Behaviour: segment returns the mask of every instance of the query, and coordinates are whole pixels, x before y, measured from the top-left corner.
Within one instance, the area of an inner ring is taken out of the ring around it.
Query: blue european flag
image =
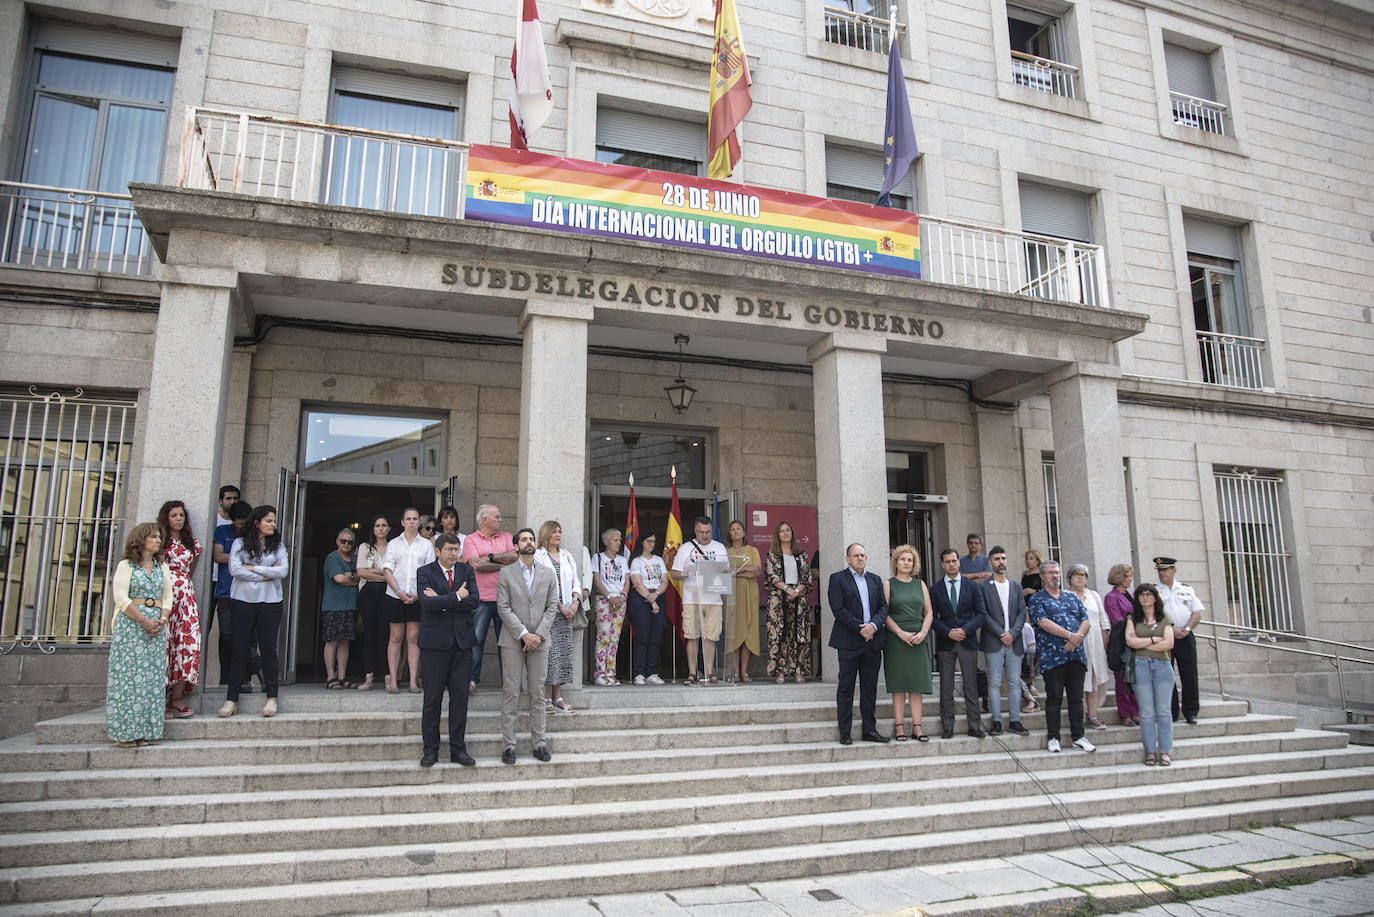
[[[898,38],[894,22],[890,40],[887,97],[884,137],[884,179],[877,202],[878,206],[891,206],[891,192],[902,180],[919,154],[902,67]]]

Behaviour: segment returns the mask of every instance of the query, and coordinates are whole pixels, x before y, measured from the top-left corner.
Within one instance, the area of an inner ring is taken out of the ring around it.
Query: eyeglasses
[[[355,541],[351,539],[341,539],[343,538],[337,540],[339,544],[347,546],[355,545]]]
[[[433,525],[426,525],[421,527],[421,531],[431,532],[435,530]]]

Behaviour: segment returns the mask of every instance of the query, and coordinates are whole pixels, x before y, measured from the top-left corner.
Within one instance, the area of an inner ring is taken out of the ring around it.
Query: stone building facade
[[[596,495],[591,428],[683,436],[701,450],[697,500],[716,489],[740,517],[749,503],[815,507],[824,569],[837,569],[844,544],[862,540],[881,574],[888,545],[917,532],[929,556],[976,530],[1017,557],[1030,546],[1089,564],[1100,590],[1109,565],[1171,554],[1219,620],[1352,642],[1374,643],[1374,330],[1368,276],[1374,237],[1374,16],[1365,5],[1103,0],[897,2],[897,27],[862,2],[738,2],[754,96],[735,181],[823,198],[877,194],[889,36],[900,44],[921,155],[899,203],[920,213],[928,279],[911,280],[407,212],[392,202],[192,182],[213,116],[297,136],[339,136],[343,126],[504,147],[514,3],[270,3],[261,16],[224,1],[70,0],[40,5],[7,0],[0,9],[8,92],[0,98],[0,159],[10,223],[0,275],[0,377],[12,417],[51,393],[129,406],[121,475],[104,535],[183,498],[199,533],[208,531],[217,485],[233,480],[256,503],[288,493],[307,532],[315,495],[390,486],[454,501],[467,528],[478,503],[495,502],[520,526],[556,517],[577,542],[616,520]],[[530,139],[537,152],[685,172],[704,163],[710,0],[545,0],[539,5],[554,85],[554,115]],[[426,474],[333,478],[306,467],[311,410],[442,421],[442,446]],[[10,536],[6,589],[5,638],[48,629],[69,642],[93,642],[31,606],[39,556],[62,556],[12,484],[3,509],[29,536]],[[1066,249],[1091,259],[1066,287],[1007,286],[942,271],[974,245],[999,247],[1031,277]],[[705,291],[726,304],[717,313],[580,295],[607,283]],[[107,235],[80,262],[75,209],[104,201],[139,225],[81,212]],[[690,335],[682,370],[697,392],[688,413],[675,415],[662,390],[677,374],[677,333]],[[559,279],[523,292],[492,282],[495,271]],[[922,321],[923,335],[897,334],[878,314]],[[100,593],[53,585],[73,609]],[[68,553],[98,554],[90,533]],[[23,444],[11,425],[10,470]],[[300,616],[315,600],[304,577]]]

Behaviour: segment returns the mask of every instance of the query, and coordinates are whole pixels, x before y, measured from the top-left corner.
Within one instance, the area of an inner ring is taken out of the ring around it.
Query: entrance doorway
[[[416,506],[422,514],[430,512],[435,500],[435,491],[433,487],[364,485],[314,481],[305,483],[304,509],[300,523],[300,555],[295,577],[297,590],[296,679],[298,683],[324,681],[323,646],[321,639],[321,607],[324,559],[336,548],[335,540],[341,528],[352,528],[360,541],[371,536],[370,524],[376,515],[385,515],[392,527],[392,536],[400,533],[400,516],[406,506]],[[365,663],[360,629],[350,648],[347,674],[350,680],[361,680]]]
[[[661,556],[671,507],[671,497],[644,496],[636,492],[636,509],[640,535],[654,534],[657,539],[655,553]],[[606,528],[615,527],[623,532],[629,505],[629,497],[598,492],[594,528],[589,538],[588,550],[594,555],[602,549],[600,534]],[[664,626],[656,669],[663,678],[675,680],[689,671],[685,646],[670,623]],[[679,493],[679,504],[684,541],[692,538],[693,519],[702,515],[709,515],[708,501],[700,498],[683,498]],[[627,615],[617,653],[617,673],[630,673],[632,666],[631,628]],[[594,621],[585,646],[589,653],[594,652],[595,626]],[[718,642],[715,669],[719,672],[723,657],[723,650]],[[595,668],[589,662],[585,671],[590,674]],[[722,516],[727,513],[726,504],[722,500]],[[638,541],[632,555],[639,555]],[[722,527],[730,520],[722,518]]]
[[[901,503],[889,502],[889,551],[901,544],[909,544],[915,549],[921,564],[921,579],[929,582],[941,574],[938,565],[935,508],[917,501],[910,501]]]

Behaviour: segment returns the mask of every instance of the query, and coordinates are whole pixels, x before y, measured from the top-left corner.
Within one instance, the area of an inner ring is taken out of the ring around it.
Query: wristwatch
[[[494,565],[494,554],[492,553],[488,553],[487,557],[489,563],[493,563]]]

